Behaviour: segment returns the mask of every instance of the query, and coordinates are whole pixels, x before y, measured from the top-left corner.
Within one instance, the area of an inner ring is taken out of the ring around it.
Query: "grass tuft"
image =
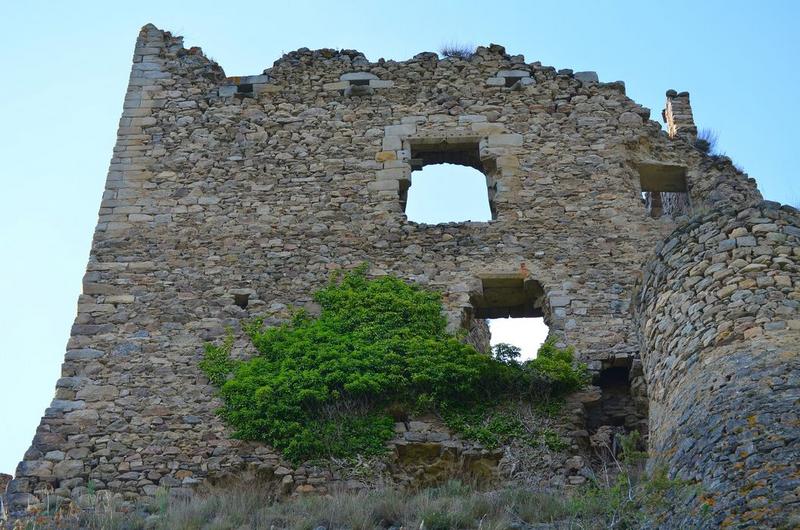
[[[717,151],[719,136],[718,132],[709,128],[703,128],[698,131],[698,134],[694,144],[696,148],[705,154],[709,155],[718,154]]]
[[[451,42],[441,47],[440,53],[443,57],[452,58],[468,59],[474,55],[475,47],[472,45]]]

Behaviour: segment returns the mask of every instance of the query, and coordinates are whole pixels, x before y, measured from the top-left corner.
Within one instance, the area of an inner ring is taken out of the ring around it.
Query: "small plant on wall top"
[[[234,361],[229,356],[232,341],[207,346],[201,368],[218,388],[224,403],[219,413],[234,428],[236,438],[266,442],[295,462],[316,458],[384,453],[386,441],[394,435],[392,414],[398,407],[415,412],[439,411],[496,402],[498,398],[523,389],[529,384],[524,365],[500,360],[479,352],[447,333],[439,295],[389,276],[368,280],[365,266],[334,277],[329,284],[314,295],[323,310],[315,319],[299,311],[289,323],[266,330],[258,320],[246,328],[256,352],[250,360]]]

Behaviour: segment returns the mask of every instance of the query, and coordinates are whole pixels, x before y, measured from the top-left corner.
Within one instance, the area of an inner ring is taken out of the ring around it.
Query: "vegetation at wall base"
[[[620,473],[581,487],[556,489],[507,488],[481,492],[471,485],[456,481],[420,491],[402,491],[391,489],[364,491],[334,491],[325,496],[313,495],[281,499],[269,485],[245,483],[211,491],[188,498],[172,498],[168,489],[162,488],[151,502],[127,513],[119,511],[113,498],[98,497],[93,506],[79,510],[69,503],[54,511],[34,514],[19,520],[15,530],[57,528],[61,530],[235,530],[246,528],[254,530],[312,529],[341,530],[398,529],[405,528],[435,530],[464,529],[496,530],[519,529],[628,529],[659,528],[670,508],[683,509],[697,493],[694,486],[667,478],[663,470],[658,470],[651,476],[643,475],[639,466],[620,463]]]
[[[484,354],[447,333],[440,295],[390,276],[367,279],[365,266],[334,276],[328,285],[314,294],[322,313],[313,318],[300,310],[288,324],[265,329],[259,320],[246,327],[256,353],[248,360],[231,360],[232,337],[217,345],[208,345],[200,367],[217,387],[225,403],[218,413],[234,428],[236,437],[268,443],[294,462],[317,458],[378,454],[385,451],[385,444],[393,435],[394,418],[413,413],[439,412],[455,429],[492,447],[505,442],[511,437],[528,437],[513,419],[491,410],[509,396],[523,395],[542,403],[579,388],[589,380],[585,365],[575,365],[571,349],[558,349],[552,341],[545,343],[537,359],[521,364],[513,357],[513,347],[504,345],[505,356]],[[479,411],[482,417],[464,415],[466,410]]]

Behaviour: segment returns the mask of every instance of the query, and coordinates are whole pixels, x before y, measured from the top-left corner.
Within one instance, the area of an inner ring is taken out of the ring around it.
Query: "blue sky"
[[[504,44],[509,52],[559,68],[598,71],[601,81],[625,80],[629,95],[659,116],[666,89],[690,90],[697,124],[719,131],[719,147],[755,178],[767,199],[800,203],[800,183],[794,173],[800,114],[796,93],[800,80],[799,2],[673,1],[469,2],[465,1],[337,2],[202,2],[148,2],[35,2],[5,2],[0,48],[3,75],[0,84],[0,236],[0,332],[0,472],[11,472],[30,442],[42,412],[52,398],[76,304],[125,91],[134,41],[140,27],[148,22],[185,36],[187,46],[197,45],[222,65],[228,75],[258,74],[283,53],[299,48],[339,47],[360,49],[370,58],[406,59],[421,51],[437,51],[444,43]]]

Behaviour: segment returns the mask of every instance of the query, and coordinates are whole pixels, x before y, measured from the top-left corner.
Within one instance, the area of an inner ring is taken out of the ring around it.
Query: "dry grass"
[[[311,529],[315,528],[365,530],[377,528],[425,528],[429,530],[444,530],[454,528],[506,529],[516,526],[523,528],[536,523],[552,523],[554,528],[577,528],[574,500],[553,494],[520,490],[504,490],[492,492],[477,492],[456,482],[410,495],[390,490],[370,492],[340,493],[325,497],[301,497],[281,503],[270,503],[268,498],[256,491],[246,490],[180,503],[171,507],[160,522],[159,528],[182,529],[237,529],[242,527],[256,529]],[[582,526],[586,528],[606,528],[598,519],[596,526]],[[591,519],[596,513],[582,513]],[[587,512],[603,512],[598,508]]]
[[[123,530],[161,529],[166,530],[275,530],[282,529],[311,530],[321,527],[331,530],[346,529],[356,530],[401,528],[434,530],[463,529],[497,530],[513,528],[592,529],[606,528],[605,507],[600,502],[561,493],[514,489],[480,492],[459,482],[452,482],[443,486],[412,493],[389,490],[365,492],[340,492],[325,496],[304,496],[276,502],[271,489],[246,488],[242,487],[217,491],[189,499],[169,501],[166,491],[151,505],[136,513],[120,514],[108,502],[93,509],[47,518],[42,514],[19,523],[16,529],[36,530],[45,528]]]
[[[709,128],[703,128],[698,131],[697,138],[695,141],[695,147],[704,153],[710,155],[719,154],[717,151],[717,146],[719,138],[718,132]]]
[[[469,59],[474,54],[475,48],[473,45],[458,43],[449,43],[441,47],[440,53],[443,57],[452,58]]]
[[[439,530],[462,529],[493,530],[572,530],[657,528],[671,510],[683,510],[702,497],[696,486],[668,479],[664,469],[649,476],[643,474],[640,460],[643,454],[633,451],[630,463],[622,463],[613,457],[608,469],[616,469],[617,473],[602,472],[597,483],[579,488],[548,490],[517,487],[484,492],[456,480],[438,487],[412,492],[388,489],[365,491],[340,491],[324,496],[303,496],[279,500],[275,494],[276,483],[251,483],[216,489],[185,499],[171,499],[168,490],[161,490],[151,504],[128,513],[110,497],[99,494],[93,506],[79,511],[70,504],[55,512],[34,513],[14,525],[13,530],[37,530],[47,528],[105,530],[314,530],[322,528],[326,530]]]

